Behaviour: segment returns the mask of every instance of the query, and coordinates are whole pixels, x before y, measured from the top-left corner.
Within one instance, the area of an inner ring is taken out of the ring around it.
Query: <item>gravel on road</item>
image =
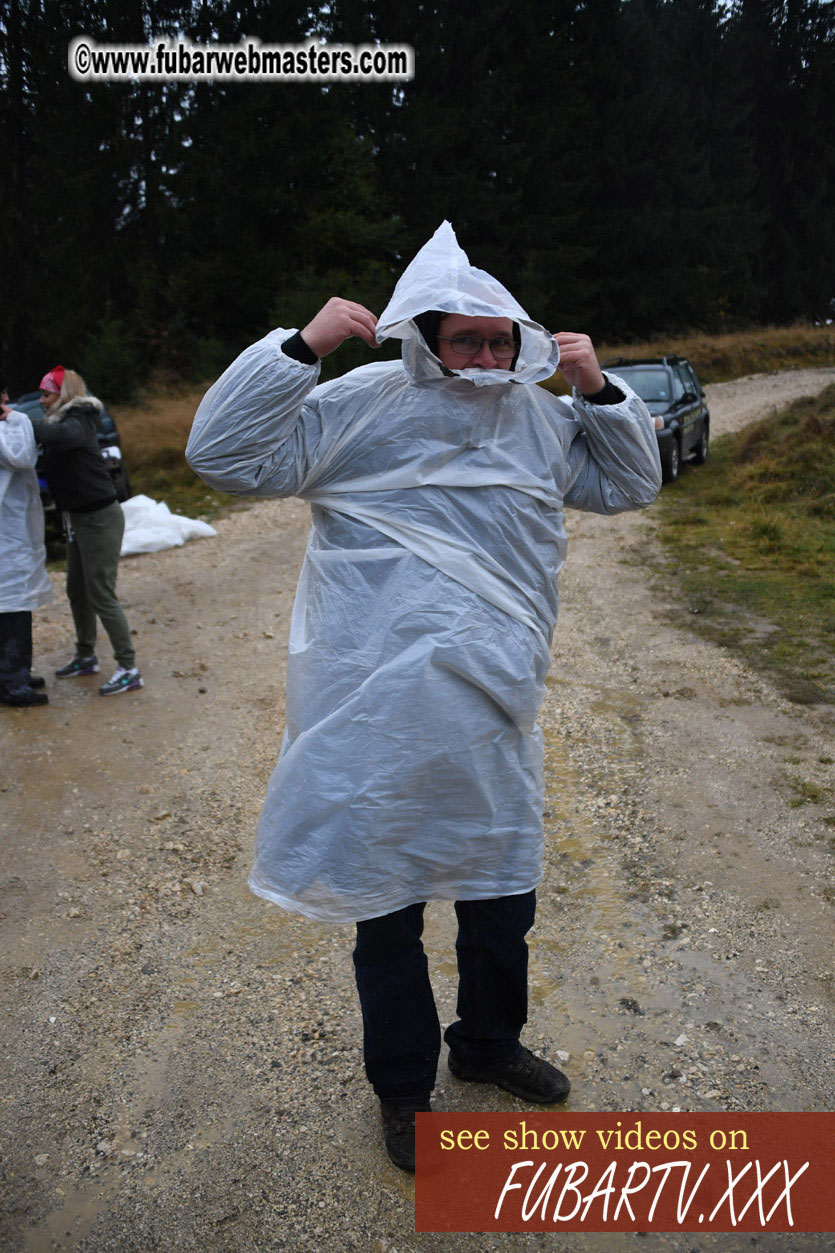
[[[2,711],[0,767],[0,969],[2,973],[0,1185],[0,1249],[12,1253],[70,1250],[93,1253],[259,1253],[321,1249],[401,1253],[407,1250],[632,1250],[640,1235],[416,1235],[412,1180],[388,1164],[381,1147],[377,1106],[362,1073],[360,1018],[351,976],[352,929],[319,925],[271,907],[246,891],[254,825],[282,733],[284,656],[295,584],[309,525],[306,505],[284,500],[235,509],[218,523],[218,538],[122,562],[120,587],[147,687],[103,701],[93,679],[52,680],[72,645],[70,616],[57,575],[55,603],[35,616],[36,667],[47,675],[48,707]],[[531,943],[531,1015],[525,1042],[560,1064],[573,1080],[569,1111],[833,1110],[833,781],[835,710],[789,704],[759,676],[689,630],[665,576],[652,511],[613,519],[573,515],[552,670],[542,720],[547,742],[546,874]],[[714,437],[794,396],[822,388],[835,370],[755,377],[709,388]],[[660,1250],[830,1249],[828,1235],[695,1236],[654,1234],[644,1239]],[[443,1023],[454,1016],[455,976],[452,908],[438,903],[427,910],[427,947]],[[524,1110],[511,1096],[455,1081],[442,1061],[434,1102],[437,1110]]]

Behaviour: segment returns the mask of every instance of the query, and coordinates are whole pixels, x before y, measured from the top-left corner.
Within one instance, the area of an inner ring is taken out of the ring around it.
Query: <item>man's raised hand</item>
[[[338,297],[332,297],[302,330],[301,335],[308,347],[320,358],[329,354],[348,338],[355,337],[362,339],[373,347],[377,347],[374,335],[377,319],[368,309],[357,303]]]
[[[570,385],[586,395],[593,395],[604,387],[606,381],[601,371],[591,339],[586,334],[567,332],[561,332],[553,336],[560,349],[559,368]]]

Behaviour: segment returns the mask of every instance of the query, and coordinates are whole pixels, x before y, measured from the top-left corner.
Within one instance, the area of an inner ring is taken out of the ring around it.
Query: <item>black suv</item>
[[[602,367],[623,378],[645,402],[655,421],[664,483],[673,482],[677,479],[682,458],[689,457],[697,464],[703,464],[708,457],[710,418],[703,389],[693,368],[686,359],[673,355],[660,358],[635,359],[617,358],[604,362]]]
[[[114,420],[107,410],[103,407],[98,435],[99,447],[108,469],[119,501],[125,501],[131,497],[131,488],[122,458],[121,441]],[[45,519],[47,536],[50,540],[61,538],[63,529],[62,522],[43,473],[43,450],[39,448],[36,467]],[[40,392],[29,392],[9,403],[9,407],[31,416],[43,417],[43,410],[39,402]]]

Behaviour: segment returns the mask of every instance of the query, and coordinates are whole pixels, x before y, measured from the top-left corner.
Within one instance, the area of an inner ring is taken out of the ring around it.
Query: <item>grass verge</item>
[[[671,336],[626,344],[596,344],[597,355],[601,362],[618,357],[629,359],[652,358],[674,353],[689,359],[703,384],[728,381],[752,374],[802,368],[831,367],[835,358],[835,326],[820,326],[803,323],[787,327],[760,327],[714,336],[698,333]],[[560,373],[541,385],[558,394],[564,394],[569,390]]]
[[[613,356],[633,357],[652,357],[674,352],[689,359],[703,384],[728,381],[748,375],[792,369],[831,366],[835,360],[835,326],[819,326],[804,323],[786,327],[763,327],[713,336],[697,333],[627,345],[599,346],[598,353],[601,362]]]
[[[800,703],[835,703],[835,385],[815,397],[799,400],[782,411],[735,434],[712,441],[710,460],[696,471],[685,466],[677,483],[664,487],[658,506],[660,536],[672,559],[665,573],[673,578],[696,629],[743,656],[747,663],[770,674],[786,696]]]

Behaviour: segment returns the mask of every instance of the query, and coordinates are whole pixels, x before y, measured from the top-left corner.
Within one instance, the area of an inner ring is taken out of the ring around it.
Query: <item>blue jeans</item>
[[[440,1027],[421,939],[425,903],[416,903],[386,916],[358,922],[354,964],[363,1020],[365,1072],[379,1098],[396,1106],[425,1103],[434,1086],[440,1049]],[[444,1040],[459,1059],[470,1065],[487,1066],[511,1060],[519,1050],[519,1037],[527,1017],[527,979],[528,949],[524,938],[535,917],[535,891],[526,894],[454,903],[459,926],[456,948],[459,977],[457,1020],[445,1031]]]

